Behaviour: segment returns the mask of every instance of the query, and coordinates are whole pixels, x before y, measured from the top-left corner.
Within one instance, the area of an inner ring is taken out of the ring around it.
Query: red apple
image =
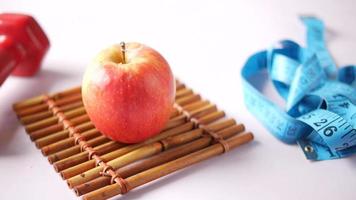
[[[114,45],[100,52],[88,67],[84,75],[82,86],[82,96],[85,108],[89,117],[97,129],[107,136],[114,140],[126,143],[135,143],[140,142],[159,133],[164,127],[168,120],[173,107],[175,95],[175,81],[169,65],[162,55],[155,50],[145,45],[137,43],[123,43],[120,45]]]

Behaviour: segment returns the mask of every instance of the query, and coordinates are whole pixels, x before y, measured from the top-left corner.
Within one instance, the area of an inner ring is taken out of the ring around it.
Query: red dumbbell
[[[0,14],[0,86],[10,74],[20,76],[32,76],[39,70],[42,60],[48,49],[50,44],[48,39],[44,32],[34,18],[28,15],[8,13]]]

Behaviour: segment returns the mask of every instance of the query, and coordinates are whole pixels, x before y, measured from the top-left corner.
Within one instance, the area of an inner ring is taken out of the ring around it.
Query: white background
[[[356,199],[356,157],[330,161],[312,162],[306,160],[301,150],[295,145],[285,145],[275,139],[245,108],[242,99],[240,69],[250,54],[269,46],[280,39],[291,38],[304,45],[304,28],[298,19],[298,14],[313,14],[323,19],[328,27],[328,46],[339,65],[356,63],[356,1],[251,1],[220,1],[102,1],[94,3],[87,1],[34,1],[0,0],[0,12],[24,12],[34,15],[46,31],[53,45],[44,61],[42,71],[33,78],[19,78],[11,77],[0,87],[0,199],[77,199],[74,194],[35,147],[17,121],[11,106],[16,101],[46,92],[55,92],[80,84],[82,74],[91,58],[102,48],[121,41],[136,41],[148,44],[162,53],[169,62],[176,76],[207,98],[216,103],[231,116],[244,123],[255,135],[255,141],[221,156],[214,158],[132,191],[126,195],[116,199],[203,199],[207,200],[224,199],[291,199],[340,199],[347,200]],[[279,100],[272,88],[267,87],[267,95],[274,99]]]

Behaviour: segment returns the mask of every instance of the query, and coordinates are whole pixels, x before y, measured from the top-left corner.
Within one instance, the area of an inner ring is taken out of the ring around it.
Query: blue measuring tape
[[[277,138],[286,143],[298,143],[309,160],[325,160],[345,157],[356,152],[356,66],[345,66],[338,70],[325,44],[324,25],[322,21],[314,17],[301,17],[302,21],[307,28],[307,46],[303,48],[293,41],[287,40],[282,41],[272,48],[254,54],[246,62],[241,72],[243,84],[245,103],[250,112]],[[262,71],[267,71],[270,79],[279,94],[286,102],[286,108],[281,108],[262,94],[251,81],[251,77],[258,76]]]

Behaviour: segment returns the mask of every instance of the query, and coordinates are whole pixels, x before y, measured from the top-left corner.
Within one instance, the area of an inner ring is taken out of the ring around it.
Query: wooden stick
[[[29,99],[27,99],[23,101],[13,104],[13,109],[18,112],[21,109],[25,109],[32,106],[35,106],[42,103],[44,98],[44,95],[40,95],[40,96],[33,97]]]
[[[218,119],[223,118],[225,116],[225,112],[223,111],[215,111],[217,112],[213,112],[199,118],[199,122],[202,124],[208,124],[212,122],[217,120]]]
[[[31,107],[35,105],[43,103],[44,95],[40,95],[40,96],[35,97],[18,102],[13,105],[13,109],[17,111],[24,108]],[[76,87],[51,95],[51,97],[57,99],[62,97],[69,96],[73,94],[80,93],[81,91],[81,87]]]
[[[16,112],[19,117],[23,117],[34,114],[39,112],[48,110],[48,104],[43,101],[44,100],[44,96],[43,96],[40,104],[35,105],[17,110],[16,111]],[[54,99],[55,102],[57,106],[63,106],[72,103],[81,101],[81,95],[80,93],[78,94],[73,94],[69,96],[64,96],[66,97]]]
[[[196,102],[194,102],[187,105],[188,106],[190,108],[185,110],[189,112],[195,111],[196,112],[200,112],[206,110],[213,109],[214,105],[209,104],[209,102],[205,101],[202,102],[200,101]],[[177,123],[181,123],[181,122],[186,120],[186,116],[182,114],[178,115],[178,110],[176,109],[174,109],[174,115],[171,115],[172,118],[171,119],[164,130],[174,127]]]
[[[31,140],[36,140],[40,138],[44,137],[57,132],[64,130],[63,124],[58,123],[48,127],[29,133]],[[87,122],[90,120],[88,116],[85,114],[68,120],[75,126]]]
[[[117,159],[117,166],[123,166],[127,164],[131,163],[137,160],[149,157],[150,156],[154,155],[162,151],[162,144],[158,142],[150,144],[149,144],[135,150],[129,153],[115,159],[116,161]],[[103,169],[102,165],[92,169],[84,173],[83,174],[82,176],[78,175],[71,178],[67,180],[67,182],[68,186],[72,188],[72,187],[88,181],[100,176],[100,173]],[[78,178],[83,176],[83,179]]]
[[[53,117],[48,118],[25,126],[26,131],[28,132],[32,132],[58,123],[58,119],[59,120],[57,116],[53,116]],[[67,119],[69,119],[85,114],[86,112],[84,108],[85,107],[81,107],[70,111],[64,112],[64,116],[65,115]]]
[[[60,149],[60,151],[52,153],[47,153],[48,157],[47,156],[48,161],[52,164],[57,161],[63,159],[62,157],[64,152],[68,154],[66,158],[75,154],[81,153],[82,151],[83,150],[79,147],[81,146],[76,144],[75,145],[68,147],[66,146],[62,148],[64,149]],[[115,142],[111,140],[105,136],[100,134],[99,136],[93,138],[89,138],[86,143],[92,147],[95,147],[106,144],[111,144],[111,150],[115,150],[123,146],[123,144]],[[89,131],[94,131],[95,129],[91,130]],[[58,154],[58,152],[61,152],[61,154]],[[67,145],[68,145],[68,143],[64,144]],[[46,154],[44,153],[42,152],[42,154]]]
[[[187,121],[186,116],[185,118],[182,114],[178,116],[183,116],[181,119],[180,117],[178,121],[176,118],[170,119],[163,129],[162,130],[161,132],[164,131],[168,130],[183,124]]]
[[[75,145],[76,145],[75,140],[73,137],[69,137],[69,138],[50,144],[41,148],[41,150],[42,154],[46,156],[50,154],[52,154],[71,147]],[[93,138],[95,138],[102,135],[97,129],[93,128],[82,133],[81,134],[82,137],[87,141]]]
[[[226,127],[231,126],[236,124],[236,121],[233,119],[224,119],[226,120],[218,121],[210,124],[205,128],[211,131],[216,130],[220,130]]]
[[[73,164],[74,162],[68,160],[72,159],[75,160],[75,158],[68,158],[68,157],[72,156],[76,154],[80,153],[80,147],[73,146],[75,147],[71,147],[68,149],[62,149],[61,151],[49,156],[48,159],[50,163],[54,163],[54,162],[62,160],[66,158],[67,158],[65,161],[55,163],[55,165],[54,166],[57,172],[69,167],[62,163],[69,162]],[[163,130],[164,131],[165,131],[183,124],[186,120],[184,119],[180,121],[172,121],[171,119]],[[81,158],[77,160],[82,160],[80,161],[84,162],[86,156],[85,152],[78,155],[76,156]],[[115,148],[115,146],[116,145],[112,144],[112,147]]]
[[[41,112],[25,116],[21,118],[20,117],[20,122],[25,125],[48,118],[48,117],[53,116],[53,112],[49,110],[47,110]],[[60,107],[59,105],[59,110],[60,112],[64,112],[72,110],[78,108],[83,107],[83,103],[81,101],[77,101]]]
[[[141,160],[135,162],[118,169],[116,173],[120,174],[122,178],[126,178],[133,175],[148,169],[164,163],[178,158],[208,146],[210,142],[209,138],[205,137],[194,141],[176,148],[165,151],[155,156]],[[77,196],[80,196],[103,187],[110,185],[111,178],[106,176],[102,176],[83,184],[79,185],[73,188]]]
[[[224,147],[218,143],[198,151],[177,159],[142,172],[140,173],[125,179],[127,183],[128,190],[130,190],[149,182],[169,174],[209,158],[224,153]],[[96,200],[107,199],[122,193],[119,184],[111,184],[111,185],[104,187],[89,193],[82,198],[85,200]],[[252,133],[249,133],[241,135],[235,136],[227,140],[226,141],[231,149],[251,141],[253,137]]]
[[[209,104],[209,105],[204,106],[200,108],[190,112],[190,114],[192,117],[199,118],[207,114],[217,111],[217,109],[216,105]]]
[[[190,111],[195,110],[196,108],[205,106],[210,104],[210,102],[205,100],[202,100],[198,101],[182,106],[183,109],[189,112]]]
[[[18,120],[24,125],[27,125],[31,123],[35,123],[34,122],[42,120],[50,117],[54,115],[53,114],[51,111],[48,110],[42,111],[38,113],[26,116],[23,117]]]
[[[56,171],[59,172],[69,167],[66,166],[72,164],[68,164],[68,163],[75,162],[78,160],[83,160],[79,163],[87,161],[88,156],[88,152],[84,151],[83,153],[80,146],[81,145],[75,145],[75,146],[65,149],[53,154],[49,155],[48,158],[49,162],[54,165],[53,166]],[[113,151],[126,145],[113,141],[104,136],[100,136],[98,137],[87,141],[87,144],[94,148],[96,150],[100,150],[100,152],[106,152]],[[75,164],[72,165],[73,167]]]
[[[198,128],[187,133],[183,133],[176,136],[165,139],[157,143],[157,145],[163,145],[163,148],[155,149],[151,147],[144,146],[134,151],[120,157],[118,157],[108,162],[105,160],[103,161],[108,163],[107,164],[116,169],[125,165],[130,161],[132,162],[143,158],[144,157],[151,156],[163,150],[187,143],[202,136],[203,129]],[[81,184],[100,176],[100,172],[104,169],[101,165],[94,168],[69,179],[68,178],[67,184],[71,187]],[[237,126],[237,131],[243,131],[243,125]],[[152,148],[152,151],[144,148]]]
[[[186,105],[193,102],[197,101],[201,99],[200,95],[196,94],[191,95],[187,96],[186,96],[182,98],[176,100],[176,103],[182,106]]]
[[[118,157],[109,161],[102,157],[104,161],[109,165],[116,169],[123,166],[133,162],[156,154],[164,150],[164,145],[160,142],[156,142],[144,145]],[[72,187],[88,181],[100,176],[100,172],[103,171],[104,167],[100,165],[96,167],[95,166],[88,170],[76,176],[71,177],[67,181],[69,187]],[[177,142],[182,143],[186,141],[183,137],[184,133],[174,137],[174,141],[169,140],[164,142],[169,149],[170,142]],[[192,140],[198,137],[202,134],[202,129],[196,129],[187,133],[191,136],[194,138],[188,138]],[[127,146],[130,147],[132,146]]]
[[[67,138],[70,137],[70,134],[68,130],[65,130],[43,137],[34,141],[36,146],[39,148],[41,148],[43,147]],[[87,122],[78,126],[75,126],[79,133],[85,131],[95,128],[92,122],[88,121],[90,122]]]
[[[202,137],[202,138],[180,146],[170,149],[152,157],[137,161],[128,165],[122,167],[117,170],[116,169],[116,173],[121,175],[122,178],[126,178],[133,175],[141,172],[148,169],[159,165],[173,160],[188,154],[206,147],[212,142],[212,137]],[[111,177],[102,176],[93,180],[77,186],[74,189],[77,195],[80,196],[87,193],[108,185],[110,184]],[[240,125],[234,126],[223,130],[216,133],[225,139],[241,132],[244,130],[244,127]]]
[[[193,94],[193,93],[192,89],[182,88],[184,89],[178,90],[176,93],[176,97],[174,98],[178,99],[185,96]]]
[[[141,143],[130,145],[111,152],[104,155],[103,155],[98,151],[97,150],[98,153],[101,157],[104,162],[106,162],[114,159],[125,154],[137,149],[147,144],[149,144],[158,141],[167,137],[179,134],[194,129],[193,124],[192,122],[188,122],[175,128],[165,131]],[[75,161],[72,159],[68,159],[70,163],[64,162],[61,164],[66,166],[65,170],[61,171],[61,176],[65,179],[67,179],[74,176],[96,167],[95,162],[95,160],[88,160],[88,157],[79,159],[76,155]],[[84,160],[87,162],[82,162]]]
[[[52,159],[58,162],[54,163],[54,167],[56,170],[57,171],[61,171],[73,166],[78,165],[84,162],[88,161],[88,154],[89,153],[85,152],[75,155],[74,154],[70,155],[68,154],[73,152],[74,151],[70,151],[64,150],[64,152],[60,152]],[[103,151],[102,152],[101,147],[96,147],[98,148],[94,150],[101,152],[99,153],[109,153],[107,152]],[[178,126],[181,125],[186,122],[184,121],[179,122],[181,123],[177,123],[174,125]],[[65,177],[65,173],[64,171],[63,177]],[[58,158],[63,158],[61,159],[57,161]],[[106,150],[105,147],[104,150]]]

